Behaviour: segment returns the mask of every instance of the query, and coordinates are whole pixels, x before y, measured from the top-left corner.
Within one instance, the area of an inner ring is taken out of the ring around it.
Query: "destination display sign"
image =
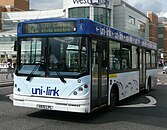
[[[23,24],[23,34],[37,34],[52,33],[59,33],[74,32],[76,31],[76,21],[68,21],[64,22],[51,22],[35,23],[27,23]]]

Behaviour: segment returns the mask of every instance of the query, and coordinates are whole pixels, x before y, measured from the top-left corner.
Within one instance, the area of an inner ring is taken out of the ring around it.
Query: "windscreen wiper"
[[[50,62],[54,65],[53,66],[54,70],[56,73],[59,79],[64,83],[66,83],[66,81],[62,75],[60,74],[61,73],[56,70],[58,68],[55,68],[54,64],[55,65],[53,61]],[[57,65],[55,66],[58,66],[58,62]]]
[[[32,69],[31,73],[27,76],[26,80],[29,81],[30,81],[33,76],[33,75],[38,68],[41,67],[43,68],[42,63],[44,63],[42,58],[39,62],[39,64],[36,64],[34,68]]]
[[[59,73],[61,72],[55,71],[60,79],[63,83],[66,83],[66,81],[62,75]]]
[[[26,80],[29,81],[30,81],[33,76],[34,72],[38,69],[36,68],[39,68],[39,65],[35,65],[35,66],[32,70],[30,74],[27,76]]]

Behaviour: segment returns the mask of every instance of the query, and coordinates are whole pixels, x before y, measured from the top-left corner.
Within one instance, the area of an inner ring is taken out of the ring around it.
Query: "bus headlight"
[[[89,90],[89,86],[86,84],[84,84],[80,86],[73,91],[70,95],[71,96],[82,96],[87,94]]]

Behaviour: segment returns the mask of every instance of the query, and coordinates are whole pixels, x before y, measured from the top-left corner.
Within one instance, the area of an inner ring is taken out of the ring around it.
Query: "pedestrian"
[[[14,58],[13,63],[13,68],[15,71],[16,65],[16,60]]]
[[[13,75],[11,63],[9,61],[7,64],[7,72],[6,79],[8,79],[10,74],[11,74],[11,78],[13,79]]]

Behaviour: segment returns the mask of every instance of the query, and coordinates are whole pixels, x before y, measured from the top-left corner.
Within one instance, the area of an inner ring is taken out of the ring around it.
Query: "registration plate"
[[[45,105],[43,105],[37,104],[37,107],[38,109],[51,110],[53,109],[53,106]]]

